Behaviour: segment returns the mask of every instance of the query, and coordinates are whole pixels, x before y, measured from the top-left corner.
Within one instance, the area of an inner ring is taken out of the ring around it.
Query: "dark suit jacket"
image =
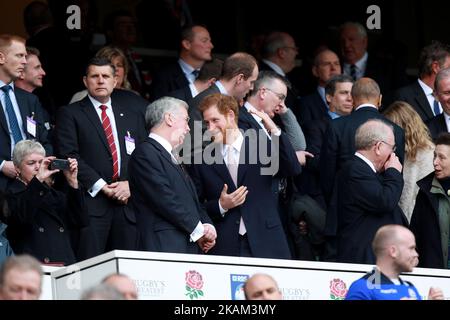
[[[241,215],[245,224],[251,251],[254,257],[289,259],[291,256],[285,233],[277,209],[277,200],[272,191],[273,175],[261,175],[261,170],[264,166],[259,159],[253,164],[249,161],[250,147],[249,138],[245,137],[242,147],[240,163],[238,169],[238,186],[245,185],[249,191],[245,202],[241,206],[231,209],[222,218],[218,203],[224,184],[228,184],[228,193],[234,192],[236,188],[221,155],[217,155],[221,163],[217,161],[213,164],[194,164],[191,168],[191,173],[201,199],[205,201],[208,214],[215,223],[218,236],[216,246],[211,250],[211,254],[239,256],[239,224]],[[291,176],[299,173],[299,166],[294,153],[288,151],[292,149],[287,138],[281,134],[279,141],[279,176]],[[210,154],[208,148],[214,148],[213,143],[204,150]]]
[[[45,149],[47,155],[53,155],[53,148],[48,139],[48,132],[45,126],[45,121],[44,110],[39,102],[38,98],[34,95],[23,90],[15,86],[14,92],[20,111],[22,117],[23,129],[26,135],[26,139],[34,139],[41,143]],[[3,107],[0,102],[0,163],[3,161],[11,161],[11,142],[6,116],[3,110]],[[34,137],[27,132],[27,117],[31,117],[34,114],[34,120],[37,122],[36,127],[36,137]],[[9,179],[2,173],[0,173],[0,190],[5,190],[7,184]]]
[[[301,98],[300,101],[299,118],[296,119],[303,125],[312,121],[321,119],[325,116],[328,116],[328,108],[322,99],[318,91],[316,89],[315,92],[307,96]]]
[[[378,57],[372,54],[369,54],[367,62],[366,70],[364,76],[374,79],[380,87],[381,92],[383,96],[383,100],[388,102],[392,100],[392,96],[396,90],[408,84],[409,82],[405,70],[403,63],[399,63],[391,59]],[[383,108],[388,105],[383,104]]]
[[[69,188],[67,194],[51,189],[44,183],[40,182],[34,177],[28,186],[17,180],[9,184],[7,193],[8,213],[5,221],[8,225],[7,236],[13,249],[16,254],[29,253],[42,262],[47,263],[61,262],[67,265],[76,262],[74,251],[70,242],[69,232],[88,225],[87,211],[85,206],[84,195],[81,189],[75,189]]]
[[[314,155],[314,158],[308,158],[306,164],[303,168],[302,174],[297,179],[297,186],[299,186],[301,193],[309,195],[321,205],[325,210],[326,206],[320,183],[320,163],[321,151],[323,143],[327,138],[325,134],[328,126],[332,120],[328,114],[319,119],[311,121],[304,124],[302,127],[305,137],[307,146],[306,150]]]
[[[199,253],[199,248],[197,244],[190,241],[190,235],[194,230],[199,222],[206,223],[212,223],[205,211],[200,205],[194,185],[188,175],[180,166],[173,162],[169,153],[154,139],[148,138],[134,152],[129,163],[130,183],[130,190],[133,195],[131,201],[136,213],[137,225],[142,241],[142,250],[151,251],[186,253]]]
[[[298,120],[300,116],[300,105],[299,103],[300,99],[298,91],[289,80],[286,76],[285,78],[291,85],[291,86],[287,91],[287,95],[285,101],[286,106],[288,106],[294,113],[297,119]],[[259,66],[259,70],[262,71],[267,70],[276,72],[270,67],[270,66],[263,62],[260,62]]]
[[[370,246],[376,232],[382,225],[395,224],[407,225],[407,221],[398,205],[403,187],[403,181],[402,174],[393,168],[388,169],[382,174],[377,174],[360,157],[354,156],[342,169],[338,176],[337,185],[338,239],[338,262],[375,264],[375,257]]]
[[[447,268],[447,264],[444,261],[442,250],[441,236],[442,232],[447,232],[440,229],[439,220],[439,199],[443,195],[430,192],[434,176],[434,172],[417,182],[419,188],[419,192],[417,196],[415,205],[411,219],[410,227],[415,236],[416,240],[417,250],[419,254],[419,266],[426,268],[439,268],[443,269]]]
[[[394,128],[395,143],[397,147],[396,154],[403,164],[404,158],[404,143],[405,145],[404,131],[399,126],[388,120],[373,107],[364,107],[355,111],[348,116],[342,117],[331,121],[325,134],[326,138],[322,147],[320,160],[321,180],[322,189],[327,202],[330,200],[336,174],[344,163],[351,158],[355,152],[355,133],[359,126],[370,119],[381,119],[391,124]]]
[[[408,85],[397,90],[394,95],[394,101],[404,101],[411,105],[414,109],[419,115],[422,119],[425,122],[433,118],[434,114],[431,108],[427,98],[422,88],[416,79],[414,82]]]
[[[441,114],[434,117],[429,120],[426,124],[429,128],[432,139],[436,139],[440,134],[444,132],[448,132],[447,126],[445,120],[445,115],[446,114],[442,113]]]
[[[78,159],[78,179],[87,191],[101,178],[108,183],[112,183],[113,168],[112,155],[99,117],[88,97],[82,100],[61,108],[58,113],[57,137],[57,147],[59,155],[64,158],[70,157]],[[142,116],[137,113],[128,110],[126,106],[112,100],[113,109],[120,149],[121,160],[120,175],[120,181],[128,180],[128,163],[130,156],[126,153],[125,142],[125,137],[129,133],[135,140],[136,147],[147,136]],[[103,216],[113,202],[100,191],[96,197],[86,196],[90,216]],[[134,221],[134,215],[130,210],[129,219]]]
[[[167,94],[168,96],[176,98],[182,100],[186,102],[190,101],[193,97],[192,98],[192,93],[190,89],[189,85],[186,86],[175,90],[170,92]]]
[[[148,104],[149,106],[149,101],[143,98],[139,95],[132,91],[123,89],[114,89],[111,95],[111,99],[116,102],[120,105],[124,107],[142,115],[143,119],[145,118],[145,114]]]
[[[154,75],[150,89],[150,101],[153,101],[159,98],[167,95],[171,92],[189,85],[189,82],[179,64],[178,61],[174,61],[173,63],[169,64],[160,70]]]

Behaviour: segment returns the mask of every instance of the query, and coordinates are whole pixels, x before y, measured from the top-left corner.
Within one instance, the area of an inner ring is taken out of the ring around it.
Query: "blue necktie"
[[[192,73],[194,76],[195,77],[194,80],[197,79],[198,76],[200,71],[196,69],[195,68],[192,72]]]
[[[15,112],[9,95],[9,91],[12,90],[12,89],[10,85],[6,85],[1,88],[1,89],[5,94],[5,107],[7,115],[9,122],[10,129],[14,140],[14,144],[16,144],[23,139],[21,132]]]
[[[438,115],[441,114],[440,107],[439,108],[439,103],[435,98],[433,105],[434,113],[436,117]]]
[[[356,65],[352,64],[350,68],[350,75],[353,79],[355,82],[357,79],[357,69]]]

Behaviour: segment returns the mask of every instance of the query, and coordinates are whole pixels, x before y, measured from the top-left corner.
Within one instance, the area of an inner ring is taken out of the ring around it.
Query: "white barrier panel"
[[[40,300],[52,300],[54,299],[54,295],[53,290],[54,284],[52,284],[52,278],[51,273],[57,270],[61,269],[61,267],[57,267],[51,266],[42,265],[43,273],[42,290],[40,298]]]
[[[243,298],[242,286],[248,277],[255,273],[266,273],[276,278],[285,300],[338,300],[343,299],[351,283],[372,269],[372,265],[315,262],[303,261],[248,258],[162,253],[131,251],[113,251],[68,267],[52,272],[55,299],[79,299],[82,291],[98,283],[107,275],[118,272],[127,275],[135,281],[139,292],[139,300],[235,300]],[[423,296],[427,296],[430,285],[442,288],[447,299],[450,299],[450,271],[444,270],[418,268],[413,272],[401,277],[412,282]]]

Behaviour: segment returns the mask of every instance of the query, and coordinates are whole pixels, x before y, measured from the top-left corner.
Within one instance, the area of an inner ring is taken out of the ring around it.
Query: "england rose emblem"
[[[348,291],[345,282],[340,279],[333,279],[330,283],[330,298],[333,300],[344,300]]]
[[[186,291],[187,289],[187,291],[185,295],[188,296],[191,300],[195,298],[196,299],[197,299],[202,296],[204,296],[204,294],[202,290],[204,284],[202,276],[199,272],[192,270],[185,273]]]

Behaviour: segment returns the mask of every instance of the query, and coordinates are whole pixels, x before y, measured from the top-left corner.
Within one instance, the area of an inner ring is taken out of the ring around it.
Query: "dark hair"
[[[243,74],[245,80],[252,76],[253,71],[257,63],[256,59],[252,55],[242,52],[237,52],[226,58],[224,62],[222,74],[221,79],[230,80],[234,77],[240,74]]]
[[[117,18],[122,17],[130,17],[134,19],[135,18],[131,12],[127,10],[123,9],[122,9],[111,12],[105,19],[104,22],[104,29],[107,31],[114,31],[115,23]]]
[[[90,66],[110,66],[112,70],[113,75],[115,75],[116,71],[115,66],[111,64],[111,62],[110,60],[106,58],[95,57],[88,61],[88,63],[85,72],[85,77],[86,75],[87,77]]]
[[[53,20],[51,12],[47,4],[41,1],[33,1],[26,6],[23,12],[23,19],[25,27],[27,33],[31,35],[37,28],[44,25],[51,24]]]
[[[213,59],[204,63],[200,70],[197,80],[206,81],[211,80],[209,79],[214,78],[218,79],[221,76],[224,62],[222,60],[215,58],[213,58]]]
[[[450,133],[446,132],[442,133],[436,138],[434,142],[436,146],[439,145],[446,145],[450,146]]]
[[[446,58],[450,55],[450,47],[446,44],[434,40],[430,45],[424,47],[421,51],[418,63],[420,76],[429,75],[432,73],[432,62],[437,61],[440,67],[442,68]]]
[[[336,89],[336,84],[339,83],[354,83],[354,81],[352,77],[348,75],[343,74],[339,74],[332,77],[327,81],[325,88],[325,94],[328,95],[334,96]]]
[[[281,82],[286,85],[287,88],[290,88],[291,86],[290,82],[284,77],[283,77],[277,73],[271,70],[265,70],[259,72],[258,77],[254,84],[253,90],[249,93],[249,96],[253,96],[263,87],[269,86],[274,83],[273,82],[277,80]]]
[[[38,49],[34,47],[30,47],[28,46],[26,47],[27,55],[34,55],[38,57],[40,57],[40,53],[39,49]]]

